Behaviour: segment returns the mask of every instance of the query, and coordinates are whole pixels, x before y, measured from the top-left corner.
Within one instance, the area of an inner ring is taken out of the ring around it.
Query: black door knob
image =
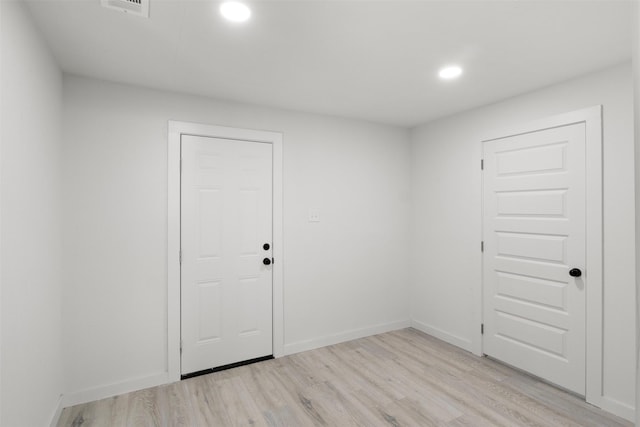
[[[266,251],[270,249],[270,247],[269,243],[265,243],[263,246],[263,249]]]
[[[576,268],[574,268],[569,271],[569,275],[573,277],[581,277],[582,273],[580,269]]]
[[[264,258],[263,260],[263,264],[266,265],[270,265],[271,263],[271,259],[269,258]]]

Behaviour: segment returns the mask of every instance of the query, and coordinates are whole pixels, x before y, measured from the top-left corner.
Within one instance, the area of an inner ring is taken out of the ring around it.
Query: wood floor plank
[[[514,369],[487,358],[481,358],[435,338],[409,328],[211,374],[64,409],[58,427],[127,427],[292,426],[350,426],[519,427],[632,427],[631,423],[598,409],[579,398]]]

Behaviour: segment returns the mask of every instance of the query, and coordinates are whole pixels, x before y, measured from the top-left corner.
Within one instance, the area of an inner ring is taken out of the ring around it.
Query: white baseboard
[[[631,422],[635,422],[635,411],[634,407],[628,404],[619,401],[613,398],[606,396],[601,396],[594,401],[590,401],[588,402],[598,407],[603,410],[625,419]]]
[[[427,334],[435,337],[450,344],[454,345],[463,349],[467,351],[472,352],[472,341],[452,334],[445,331],[441,329],[431,326],[419,321],[415,320],[411,320],[411,326],[416,329]]]
[[[164,384],[171,382],[168,373],[163,373],[135,379],[79,391],[67,393],[61,398],[61,403],[55,418],[56,423],[63,408],[106,398]],[[411,323],[409,319],[359,329],[351,330],[332,335],[285,345],[284,352],[285,355],[291,354],[335,344],[364,337],[410,327]]]
[[[410,325],[414,328],[434,337],[473,353],[471,340],[465,339],[424,323],[416,320],[412,320]],[[607,396],[600,396],[596,399],[588,402],[604,410],[634,423],[635,417],[635,411],[634,407]]]
[[[411,327],[411,321],[407,319],[399,321],[362,328],[345,331],[335,334],[287,344],[284,347],[284,354],[287,355],[315,349],[344,342],[378,334]]]
[[[57,427],[63,408],[64,397],[65,396],[61,395],[58,400],[56,408],[51,418],[50,427]]]
[[[169,376],[167,372],[145,377],[137,378],[117,383],[79,391],[75,392],[67,393],[63,396],[63,408],[102,399],[143,389],[169,383]]]
[[[378,334],[411,327],[468,351],[472,352],[472,340],[465,339],[419,321],[415,320],[403,320],[364,328],[350,330],[335,334],[284,345],[284,354],[287,355],[323,347]],[[56,427],[62,412],[63,408],[106,398],[164,384],[171,382],[167,372],[129,380],[104,386],[68,393],[60,397],[56,410],[52,416],[50,426]],[[606,396],[602,396],[591,403],[606,411],[632,422],[635,420],[635,410],[632,406]]]

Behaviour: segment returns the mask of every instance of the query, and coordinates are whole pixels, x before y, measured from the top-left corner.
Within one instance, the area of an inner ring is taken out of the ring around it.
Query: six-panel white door
[[[585,124],[580,123],[484,142],[483,213],[483,237],[484,241],[483,272],[484,331],[483,346],[484,353],[582,395],[585,391],[585,290],[588,274],[585,269]],[[575,268],[582,270],[582,277],[573,277],[568,273]]]
[[[247,360],[272,355],[272,267],[263,263],[265,259],[271,260],[272,248],[265,249],[272,241],[272,145],[265,143],[183,135],[181,139],[182,166],[181,177],[181,338],[182,342],[181,371],[183,375]]]

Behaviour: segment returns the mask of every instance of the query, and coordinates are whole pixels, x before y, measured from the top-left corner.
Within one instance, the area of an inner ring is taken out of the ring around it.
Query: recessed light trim
[[[439,73],[438,74],[440,78],[445,80],[449,80],[457,78],[461,76],[463,71],[461,67],[456,65],[452,65],[444,67],[439,71]]]
[[[240,2],[236,1],[228,1],[221,4],[219,8],[220,12],[224,18],[232,22],[244,22],[248,20],[251,16],[251,11],[248,6]]]

